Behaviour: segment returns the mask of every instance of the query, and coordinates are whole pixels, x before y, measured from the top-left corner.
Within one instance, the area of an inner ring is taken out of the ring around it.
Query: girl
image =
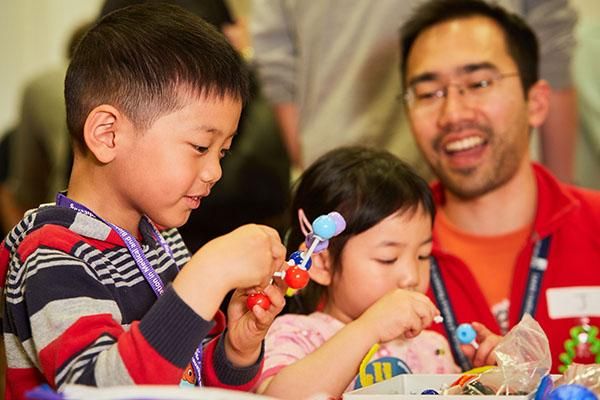
[[[297,184],[292,202],[292,220],[287,245],[290,252],[302,247],[305,236],[297,220],[298,215],[310,221],[331,211],[337,211],[345,217],[347,224],[345,231],[330,240],[328,248],[312,257],[311,282],[293,301],[290,307],[295,313],[278,317],[267,334],[264,370],[257,392],[276,397],[306,398],[319,393],[339,397],[346,390],[403,373],[453,373],[458,372],[446,339],[437,333],[424,330],[440,312],[424,294],[428,287],[434,205],[428,185],[404,163],[388,152],[358,147],[347,147],[334,150],[324,155],[305,171]],[[358,376],[359,366],[369,349],[377,342],[381,345]]]

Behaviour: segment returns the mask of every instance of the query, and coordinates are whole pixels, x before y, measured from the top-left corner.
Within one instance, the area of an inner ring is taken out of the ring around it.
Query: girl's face
[[[416,212],[395,213],[381,221],[370,229],[350,238],[341,252],[339,263],[335,271],[328,289],[327,303],[323,311],[346,323],[356,319],[369,307],[388,292],[398,288],[425,292],[428,288],[430,264],[429,260],[432,244],[432,223],[431,216],[424,212],[423,208],[419,207]]]

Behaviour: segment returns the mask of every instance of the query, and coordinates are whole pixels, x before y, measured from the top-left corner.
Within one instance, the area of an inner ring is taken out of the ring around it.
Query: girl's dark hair
[[[66,74],[65,85],[65,96],[68,128],[75,145],[84,152],[83,126],[90,112],[100,104],[109,104],[117,108],[131,120],[137,129],[148,129],[157,118],[179,109],[185,105],[186,95],[199,96],[231,97],[244,103],[249,97],[249,87],[247,71],[240,57],[221,33],[198,16],[175,5],[153,2],[121,8],[105,16],[91,28],[79,42]]]
[[[305,238],[298,220],[298,210],[302,209],[311,223],[319,216],[334,211],[339,212],[346,220],[347,226],[344,232],[330,240],[328,249],[333,267],[338,267],[341,253],[348,239],[369,229],[387,217],[397,212],[416,212],[420,206],[434,221],[435,207],[430,189],[426,181],[415,173],[411,167],[387,151],[355,146],[335,149],[322,156],[305,171],[294,186],[290,217],[290,226],[286,239],[288,253],[296,251]],[[289,311],[300,313],[309,313],[315,310],[324,293],[324,286],[311,281],[289,305]]]

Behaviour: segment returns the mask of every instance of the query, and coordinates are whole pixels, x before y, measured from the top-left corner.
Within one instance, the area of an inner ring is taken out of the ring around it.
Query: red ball
[[[284,280],[289,287],[295,289],[299,289],[304,288],[307,284],[309,280],[309,276],[308,271],[301,268],[297,266],[294,266],[287,269]]]
[[[252,310],[254,306],[258,304],[260,307],[266,310],[270,307],[271,303],[269,298],[264,293],[260,293],[256,292],[258,293],[253,293],[248,296],[247,301],[247,305],[248,309]]]

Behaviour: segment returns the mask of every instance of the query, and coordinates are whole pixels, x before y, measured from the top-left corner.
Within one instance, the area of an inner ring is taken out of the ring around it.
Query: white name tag
[[[583,286],[577,287],[551,288],[546,291],[546,295],[548,307],[548,311],[550,318],[555,319],[567,318],[590,317],[600,317],[600,286]]]

